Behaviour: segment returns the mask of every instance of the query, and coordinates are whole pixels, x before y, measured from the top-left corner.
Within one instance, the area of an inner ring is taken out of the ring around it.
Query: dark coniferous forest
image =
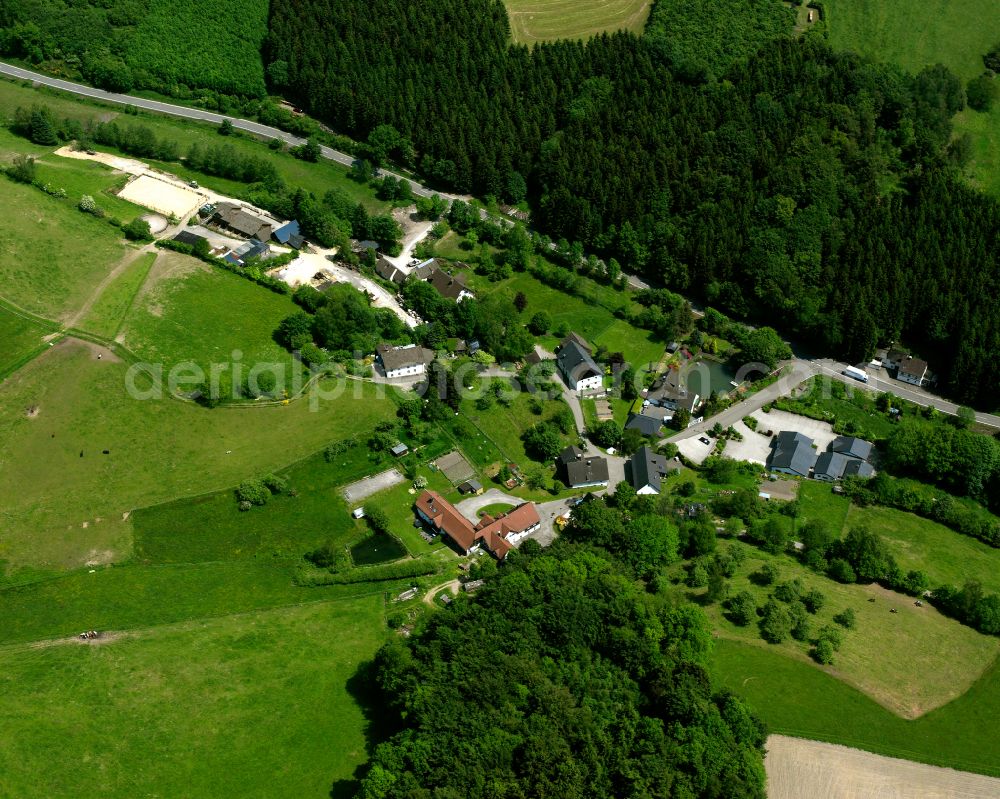
[[[740,316],[782,322],[781,328],[823,352],[861,361],[878,344],[902,338],[932,361],[946,390],[961,400],[993,407],[1000,328],[997,251],[1000,211],[996,202],[967,187],[959,172],[969,144],[952,138],[950,117],[965,104],[961,82],[943,67],[929,67],[916,76],[831,50],[820,38],[778,39],[716,80],[678,68],[662,47],[626,33],[528,48],[510,45],[506,11],[497,0],[444,0],[415,4],[392,0],[274,0],[265,52],[271,84],[338,129],[363,139],[380,124],[392,125],[414,145],[398,153],[443,188],[520,201],[526,190],[538,229],[619,259],[625,267]]]

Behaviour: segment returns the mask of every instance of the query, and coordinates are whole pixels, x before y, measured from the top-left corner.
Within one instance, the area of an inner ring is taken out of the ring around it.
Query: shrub
[[[825,597],[818,589],[812,589],[801,598],[802,603],[808,612],[814,614],[821,610],[825,603]]]
[[[776,565],[772,563],[766,563],[751,575],[751,579],[758,585],[766,586],[775,583],[780,575],[780,571]]]
[[[996,79],[988,75],[982,75],[971,80],[968,84],[966,92],[968,105],[975,110],[981,112],[988,112],[997,98],[998,91]]]
[[[838,628],[827,625],[820,629],[817,640],[825,640],[830,643],[834,650],[838,650],[842,644],[843,640],[842,632]]]
[[[829,640],[825,639],[820,639],[815,644],[810,653],[815,661],[823,665],[828,665],[833,662],[835,650]]]
[[[122,226],[122,230],[128,240],[135,241],[147,242],[154,240],[148,222],[140,217],[137,218]]]
[[[285,491],[287,487],[287,483],[284,479],[273,474],[269,474],[262,479],[263,484],[273,496]]]
[[[762,639],[770,643],[781,643],[790,635],[792,627],[792,619],[785,607],[770,598],[763,608],[759,626]]]
[[[370,503],[366,503],[364,506],[365,517],[369,525],[374,531],[384,533],[388,532],[389,528],[389,518],[387,513],[381,506]]]
[[[742,591],[727,601],[726,605],[728,618],[735,624],[742,626],[747,626],[756,618],[757,608],[754,596],[748,591]]]
[[[787,603],[795,602],[799,599],[802,592],[802,584],[800,580],[796,579],[781,583],[775,586],[774,597],[780,601]]]
[[[262,480],[248,480],[241,483],[235,492],[237,501],[241,504],[246,503],[255,506],[262,506],[266,504],[271,493]]]
[[[856,616],[854,611],[850,607],[833,616],[833,621],[846,629],[854,629],[856,626]]]
[[[829,564],[827,572],[828,576],[837,581],[843,583],[855,583],[857,578],[852,565],[842,558],[834,558]]]
[[[705,568],[699,563],[693,563],[689,569],[686,583],[688,587],[695,588],[705,587],[708,583],[708,574]]]

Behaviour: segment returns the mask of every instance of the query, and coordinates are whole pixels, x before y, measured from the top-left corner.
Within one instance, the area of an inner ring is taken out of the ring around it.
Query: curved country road
[[[227,118],[233,127],[267,139],[278,139],[292,146],[301,146],[305,140],[279,129],[248,120],[195,108],[187,107],[123,94],[119,94],[48,76],[12,65],[0,62],[0,75],[22,79],[104,102],[141,108],[158,113],[211,123],[220,124]],[[445,198],[452,199],[457,196],[430,190],[416,181],[386,169],[381,168],[380,172],[408,182],[414,194],[429,197],[436,193]],[[325,146],[320,146],[321,154],[328,159],[350,167],[356,157]]]

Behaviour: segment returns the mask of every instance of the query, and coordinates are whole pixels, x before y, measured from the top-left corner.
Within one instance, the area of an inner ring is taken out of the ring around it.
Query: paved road
[[[235,128],[268,139],[278,139],[291,146],[301,146],[306,140],[279,129],[248,120],[207,111],[123,94],[114,93],[44,75],[12,65],[0,62],[0,74],[25,80],[109,103],[136,107],[155,112],[183,118],[219,124],[228,119]],[[457,196],[431,190],[416,181],[383,168],[380,172],[408,182],[414,194],[421,196],[431,196],[436,193],[451,200]],[[354,156],[322,145],[320,150],[323,157],[349,167],[356,160]]]

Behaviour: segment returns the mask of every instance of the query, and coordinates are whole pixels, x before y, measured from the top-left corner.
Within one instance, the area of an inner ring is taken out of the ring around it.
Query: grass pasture
[[[891,508],[852,506],[847,517],[847,528],[864,525],[882,537],[904,571],[915,569],[923,570],[930,578],[932,585],[949,584],[959,586],[970,580],[979,580],[987,592],[1000,594],[1000,551],[976,539],[962,535],[931,520]]]
[[[233,363],[236,350],[246,371],[256,364],[277,364],[289,378],[301,369],[289,353],[272,340],[272,335],[281,320],[298,309],[288,295],[280,295],[224,270],[215,268],[183,254],[163,251],[159,256],[146,284],[134,303],[122,327],[123,343],[145,360],[169,367],[189,360],[207,370],[213,363]]]
[[[64,340],[0,384],[0,508],[0,558],[13,564],[54,568],[121,559],[131,548],[131,521],[125,516],[136,508],[231,487],[241,481],[282,467],[395,413],[394,405],[371,386],[353,380],[338,398],[299,399],[286,406],[205,409],[193,404],[165,398],[135,399],[126,390],[127,366],[107,356],[99,362],[92,348],[73,340]],[[23,409],[37,404],[38,416],[28,419]],[[148,388],[140,377],[137,386]]]
[[[106,222],[79,211],[70,198],[58,199],[46,195],[34,187],[15,183],[5,179],[0,199],[0,295],[27,310],[49,318],[66,320],[86,301],[101,281],[128,250],[120,233]]]
[[[31,318],[16,312],[0,304],[0,338],[3,342],[3,347],[0,351],[0,381],[21,366],[35,354],[45,348],[43,337],[52,332],[50,328]]]
[[[219,797],[327,796],[333,783],[348,786],[357,767],[367,760],[369,724],[355,680],[359,666],[371,657],[384,638],[382,594],[372,596],[138,630],[104,644],[19,645],[0,648],[0,690],[6,722],[0,735],[0,794],[19,797],[88,796],[124,797],[151,796]]]
[[[896,63],[913,73],[936,62],[946,65],[965,82],[983,72],[982,55],[1000,40],[1000,20],[994,0],[825,0],[826,23],[831,43],[837,49],[851,50],[874,59]],[[974,184],[1000,197],[1000,103],[995,103],[990,112],[984,114],[967,109],[955,118],[956,133],[969,133],[973,139],[973,159],[968,170]]]
[[[845,631],[843,644],[830,667],[819,667],[871,697],[901,717],[916,718],[961,696],[980,676],[999,654],[997,641],[943,616],[930,606],[916,607],[913,599],[875,586],[843,585],[816,574],[789,557],[774,558],[752,549],[732,581],[732,592],[751,591],[760,607],[774,588],[756,586],[748,577],[766,562],[774,562],[782,572],[779,581],[800,579],[806,591],[816,587],[827,598],[824,607],[810,619],[813,634],[824,625],[833,625],[832,616],[848,607],[854,610],[857,618],[857,629]],[[718,605],[706,609],[721,637],[743,641],[809,663],[807,644],[790,639],[779,645],[766,644],[760,637],[756,624],[741,628],[725,619]]]
[[[88,331],[112,341],[116,336],[159,253],[153,252],[135,253],[121,273],[106,286],[77,324],[78,328]]]
[[[1000,661],[994,661],[964,695],[916,720],[908,721],[895,715],[858,690],[827,673],[800,660],[783,656],[779,651],[730,640],[716,640],[712,657],[713,684],[730,689],[747,700],[772,732],[837,743],[895,757],[1000,777],[1000,737],[995,735],[995,719],[1000,707]]]
[[[537,41],[560,39],[586,39],[605,31],[628,30],[640,35],[648,17],[650,4],[649,0],[505,0],[514,41],[523,44],[530,44]]]
[[[93,196],[97,204],[110,216],[126,222],[147,213],[147,209],[120,198],[113,192],[124,186],[128,179],[128,175],[116,172],[107,166],[98,162],[67,158],[56,155],[47,155],[36,161],[37,179],[54,187],[65,189],[68,203],[75,206],[84,194]]]

